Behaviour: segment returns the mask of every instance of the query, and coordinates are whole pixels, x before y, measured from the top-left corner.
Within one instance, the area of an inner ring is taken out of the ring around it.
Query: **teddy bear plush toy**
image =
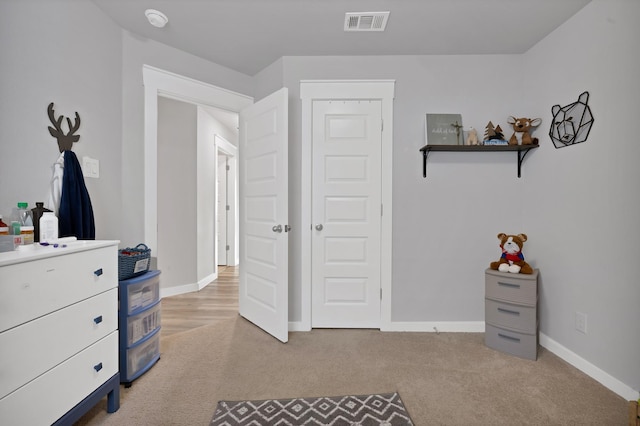
[[[490,268],[496,270],[504,272],[528,274],[532,274],[533,270],[529,264],[525,262],[522,250],[524,243],[527,239],[526,234],[510,235],[501,233],[496,236],[500,241],[500,246],[502,250],[502,254],[500,260],[495,262],[491,262]]]

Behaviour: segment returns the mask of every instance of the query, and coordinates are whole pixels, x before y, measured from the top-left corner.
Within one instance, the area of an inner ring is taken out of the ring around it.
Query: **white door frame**
[[[233,112],[237,112],[254,103],[252,97],[244,95],[147,65],[143,65],[144,103],[144,226],[144,240],[146,245],[154,251],[157,250],[157,175],[158,171],[157,156],[157,147],[158,95],[195,104],[217,107]]]
[[[392,254],[392,165],[393,143],[393,105],[395,80],[302,80],[300,84],[300,95],[302,102],[302,165],[301,186],[302,190],[301,211],[301,237],[302,255],[301,274],[302,278],[301,299],[301,330],[311,330],[311,292],[312,270],[311,266],[312,226],[312,100],[365,100],[374,99],[382,101],[383,130],[382,135],[382,177],[381,198],[382,202],[381,235],[381,286],[382,292],[380,330],[389,330],[391,326]]]

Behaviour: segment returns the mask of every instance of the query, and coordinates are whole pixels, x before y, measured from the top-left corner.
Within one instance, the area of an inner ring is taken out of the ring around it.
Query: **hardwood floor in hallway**
[[[218,271],[218,279],[209,284],[200,291],[163,298],[161,304],[161,333],[163,337],[220,321],[238,315],[239,267],[219,266]]]

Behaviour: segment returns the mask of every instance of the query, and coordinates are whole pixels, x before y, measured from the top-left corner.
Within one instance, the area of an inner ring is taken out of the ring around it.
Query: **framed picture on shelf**
[[[425,143],[428,145],[464,145],[464,133],[462,127],[462,121],[461,114],[426,114],[425,127]]]

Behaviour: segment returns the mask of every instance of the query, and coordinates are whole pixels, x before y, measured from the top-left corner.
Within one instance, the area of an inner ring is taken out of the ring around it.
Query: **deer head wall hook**
[[[53,102],[48,105],[48,115],[54,127],[49,126],[48,128],[50,135],[57,139],[60,153],[61,152],[72,149],[73,143],[78,141],[81,135],[73,135],[80,128],[80,119],[79,114],[75,111],[75,120],[73,125],[68,117],[66,118],[67,124],[69,130],[67,134],[65,134],[61,127],[64,116],[60,115],[56,120],[53,107],[54,103]]]

